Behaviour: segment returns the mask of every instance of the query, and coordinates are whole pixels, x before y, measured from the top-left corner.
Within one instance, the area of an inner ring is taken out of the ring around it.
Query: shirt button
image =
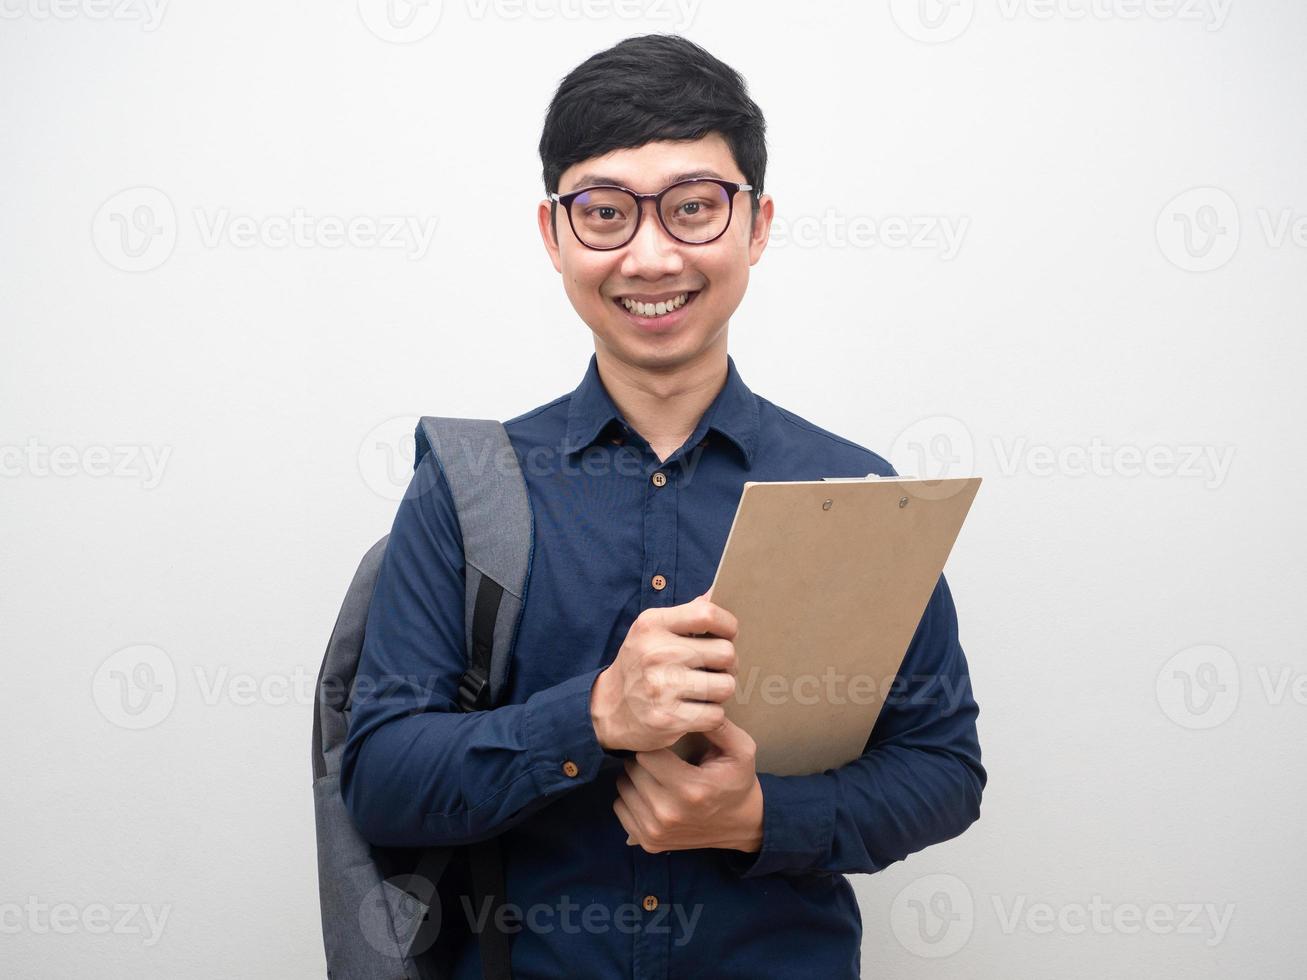
[[[653,895],[646,895],[642,901],[642,905],[645,910],[651,912],[657,909],[659,903],[657,897]]]
[[[579,772],[579,768],[573,760],[566,760],[563,764],[562,768],[565,775],[570,778],[573,778],[577,776]]]
[[[666,580],[664,576],[660,574],[657,574],[652,577],[651,584],[656,591],[660,591],[664,589],[666,585]]]
[[[667,477],[662,471],[658,471],[652,474],[652,482],[655,487],[663,487],[667,482]]]

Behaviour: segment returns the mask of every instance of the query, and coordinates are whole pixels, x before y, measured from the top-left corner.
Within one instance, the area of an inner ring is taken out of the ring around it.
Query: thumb
[[[752,748],[752,739],[745,730],[727,718],[718,728],[700,733],[711,742],[722,754],[730,756],[737,756],[745,754]]]

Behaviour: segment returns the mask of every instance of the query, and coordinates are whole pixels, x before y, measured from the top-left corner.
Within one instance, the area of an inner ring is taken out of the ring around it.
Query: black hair
[[[698,45],[674,33],[632,36],[582,62],[562,80],[548,108],[539,147],[546,192],[558,192],[561,174],[575,163],[619,149],[638,147],[655,140],[697,140],[714,131],[722,135],[746,181],[752,185],[751,204],[756,216],[766,168],[765,117],[750,97],[743,76]]]

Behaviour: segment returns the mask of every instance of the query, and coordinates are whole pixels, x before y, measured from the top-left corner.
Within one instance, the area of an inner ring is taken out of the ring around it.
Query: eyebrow
[[[574,186],[573,190],[596,185],[612,185],[624,187],[629,186],[623,181],[613,177],[600,174],[587,173],[580,176]],[[673,175],[667,178],[663,186],[668,186],[683,181],[708,177],[718,179],[728,179],[712,169],[701,169]]]

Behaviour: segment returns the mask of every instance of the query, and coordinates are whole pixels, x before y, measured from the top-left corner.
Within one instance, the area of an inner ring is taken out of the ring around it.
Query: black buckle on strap
[[[472,711],[484,708],[488,699],[488,689],[489,679],[487,675],[475,668],[470,668],[460,679],[458,690],[460,706],[463,711]]]

